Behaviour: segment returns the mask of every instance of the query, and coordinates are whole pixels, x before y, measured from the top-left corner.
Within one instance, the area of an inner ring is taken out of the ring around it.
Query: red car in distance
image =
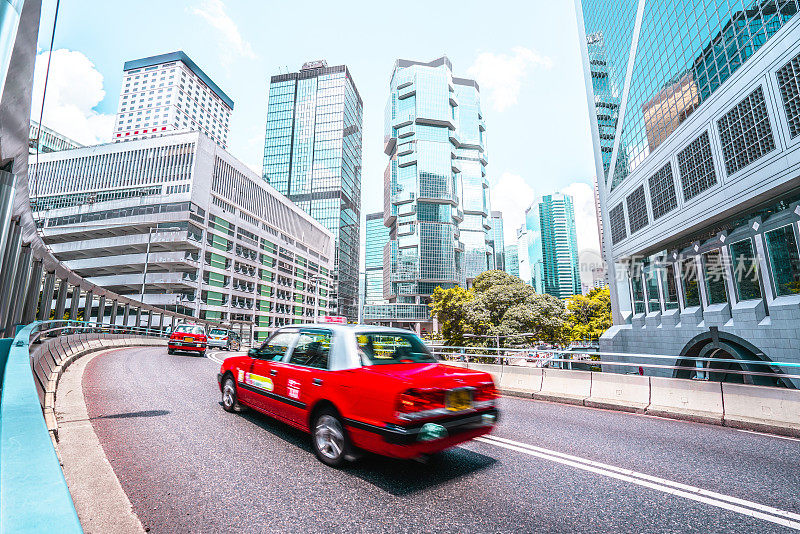
[[[222,364],[218,379],[224,409],[231,412],[249,407],[310,433],[313,451],[321,461],[331,466],[339,466],[362,450],[397,458],[424,457],[490,432],[498,416],[496,401],[498,394],[491,376],[487,373],[441,364],[430,352],[419,337],[406,330],[367,326],[321,324],[279,328],[260,348],[250,350],[247,355],[227,358]]]
[[[168,355],[180,351],[200,353],[198,354],[205,357],[208,340],[204,326],[191,324],[182,324],[177,326],[168,339]]]

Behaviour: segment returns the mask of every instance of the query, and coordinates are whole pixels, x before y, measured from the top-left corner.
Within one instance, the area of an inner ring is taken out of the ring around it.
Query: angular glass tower
[[[603,250],[611,292],[614,324],[625,326],[602,337],[600,349],[612,352],[634,347],[647,353],[708,355],[730,359],[761,359],[800,361],[795,345],[800,337],[790,319],[800,312],[800,174],[796,162],[800,156],[800,2],[796,0],[713,0],[686,2],[667,0],[575,0],[603,229]]]
[[[358,316],[358,296],[362,151],[362,126],[363,104],[346,65],[328,67],[324,60],[305,63],[299,72],[273,76],[270,83],[264,155],[263,177],[271,185],[324,225],[336,238],[337,312],[354,322]]]
[[[559,298],[567,298],[581,293],[581,287],[573,200],[571,196],[559,193],[542,197],[526,210],[526,226],[529,233],[529,255],[533,285],[537,292],[550,294]]]
[[[390,81],[390,96],[386,106],[385,153],[391,158],[385,174],[384,221],[391,231],[385,266],[389,276],[388,290],[391,306],[365,314],[365,320],[396,323],[421,331],[432,327],[427,304],[435,287],[466,286],[468,281],[490,268],[493,263],[493,252],[489,242],[490,210],[486,172],[485,127],[480,105],[479,87],[474,80],[454,77],[449,59],[443,56],[430,62],[397,60]]]

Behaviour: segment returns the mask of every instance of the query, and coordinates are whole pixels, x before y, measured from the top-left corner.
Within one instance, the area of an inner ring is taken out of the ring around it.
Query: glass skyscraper
[[[498,211],[491,211],[491,219],[490,244],[493,250],[494,256],[494,262],[492,268],[499,270],[505,270],[505,251],[503,231],[504,233],[502,213]]]
[[[421,330],[431,328],[428,300],[436,287],[466,286],[467,281],[493,266],[493,252],[489,242],[490,216],[488,181],[486,176],[485,125],[481,110],[479,85],[473,80],[453,76],[451,63],[446,56],[428,62],[398,60],[393,69],[385,117],[385,152],[390,159],[384,178],[384,218],[391,231],[385,265],[388,275],[390,304],[364,312],[366,321],[398,324]]]
[[[336,238],[336,265],[338,313],[355,322],[358,316],[359,236],[362,156],[362,125],[363,103],[346,65],[328,67],[324,60],[305,63],[299,72],[272,76],[269,91],[263,172],[265,180],[330,230]]]
[[[384,297],[384,251],[389,240],[389,229],[384,224],[384,216],[383,212],[367,214],[365,230],[366,234],[365,261],[365,286],[364,305],[375,305],[384,304],[388,302]]]
[[[513,276],[520,277],[519,268],[518,246],[515,244],[511,244],[505,248],[506,254],[505,263],[505,271]]]
[[[550,294],[559,298],[567,298],[581,293],[581,287],[573,200],[571,196],[559,193],[542,196],[526,210],[526,225],[529,235],[529,256],[532,284],[537,292]]]
[[[601,339],[601,349],[612,352],[634,347],[643,353],[712,355],[727,358],[800,361],[800,356],[786,337],[797,343],[800,339],[789,318],[800,314],[800,173],[795,162],[800,159],[800,25],[797,19],[798,0],[709,0],[705,1],[643,0],[582,0],[576,3],[588,106],[590,114],[604,243],[603,250],[611,291],[614,323],[623,326]]]

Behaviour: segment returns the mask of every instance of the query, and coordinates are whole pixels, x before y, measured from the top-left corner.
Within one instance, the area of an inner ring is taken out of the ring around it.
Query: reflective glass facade
[[[617,163],[614,167],[613,187],[622,182],[705,100],[798,12],[798,0],[711,0],[706,2],[661,0],[582,0],[583,13],[600,137],[604,152],[603,159],[607,174],[612,155],[607,153],[607,147],[617,141]],[[621,124],[617,124],[620,98],[628,90]],[[637,39],[634,31],[638,7],[641,11],[641,22]],[[636,51],[632,67],[629,62],[631,51]]]
[[[493,211],[491,214],[491,218],[490,245],[492,248],[494,255],[494,261],[493,268],[499,270],[505,270],[505,254],[503,220],[501,212]]]
[[[550,195],[546,195],[532,205],[526,212],[526,225],[530,236],[529,247],[529,256],[532,274],[532,282],[537,292],[547,293],[560,298],[567,298],[580,293],[581,289],[573,199],[570,195],[557,193]]]
[[[338,313],[356,321],[358,313],[359,243],[362,149],[362,125],[363,103],[346,66],[327,67],[323,61],[304,65],[300,72],[273,76],[270,83],[263,170],[264,179],[330,230],[337,237],[336,257]]]
[[[490,207],[486,174],[485,127],[480,105],[479,86],[472,80],[454,77],[449,59],[443,57],[427,63],[398,59],[392,73],[385,117],[385,151],[390,160],[385,176],[384,218],[391,231],[386,260],[390,298],[393,303],[425,305],[435,287],[465,286],[467,281],[494,266],[493,250],[490,243]]]
[[[795,125],[800,98],[800,24],[797,0],[581,0],[576,12],[585,32],[582,39],[589,109],[594,119],[593,137],[597,175],[607,177],[599,183],[598,193],[607,237],[605,257],[616,283],[611,286],[614,322],[631,326],[603,339],[600,350],[656,350],[663,354],[700,353],[703,341],[698,336],[712,327],[742,343],[742,357],[763,354],[774,360],[797,360],[796,333],[791,334],[792,343],[786,343],[785,328],[792,328],[798,304],[800,207],[799,174],[794,162],[800,153]],[[601,104],[616,99],[620,104],[609,112]]]
[[[365,286],[364,305],[384,304],[388,302],[384,297],[384,250],[389,240],[389,230],[384,224],[383,212],[367,214],[365,230],[366,236],[365,259]]]
[[[505,261],[506,259],[505,271],[511,275],[519,277],[519,266],[518,249],[516,244],[512,244],[505,248],[506,256]]]

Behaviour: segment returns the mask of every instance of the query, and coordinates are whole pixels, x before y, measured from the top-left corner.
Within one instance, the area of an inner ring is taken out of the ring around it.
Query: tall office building
[[[183,51],[164,54],[125,62],[123,69],[122,89],[112,139],[116,142],[157,137],[184,130],[201,131],[224,150],[227,146],[230,116],[234,106],[233,102]]]
[[[278,326],[315,321],[315,315],[330,315],[332,308],[334,239],[329,231],[199,131],[160,137],[40,154],[38,165],[32,165],[30,181],[38,176],[38,194],[31,197],[31,208],[54,255],[76,273],[98,285],[146,303],[212,321],[227,322],[259,342]]]
[[[519,278],[520,274],[519,269],[518,244],[512,244],[505,247],[506,254],[506,258],[505,271],[510,274]]]
[[[487,270],[493,262],[489,241],[490,209],[486,172],[485,127],[480,105],[479,87],[475,81],[453,76],[452,65],[446,56],[428,62],[397,60],[390,81],[390,94],[386,109],[385,152],[390,158],[384,177],[384,223],[392,229],[384,267],[389,273],[388,296],[391,304],[371,308],[365,318],[369,321],[397,324],[421,331],[432,328],[428,304],[435,287],[467,286],[468,281]]]
[[[498,270],[505,270],[505,254],[503,220],[501,211],[492,211],[491,216],[490,245],[493,251],[493,264],[491,267]]]
[[[602,349],[754,359],[799,361],[797,318],[800,313],[800,203],[800,20],[797,0],[761,0],[676,3],[668,0],[584,0],[576,3],[593,140],[605,242],[603,247],[611,284],[614,325],[601,340]],[[619,98],[616,120],[610,121],[597,103]],[[595,62],[601,50],[607,79],[599,84]]]
[[[363,103],[347,68],[343,65],[331,67],[323,60],[305,63],[298,72],[272,76],[270,84],[264,154],[263,176],[266,181],[329,229],[335,235],[338,313],[354,322],[358,316],[358,288],[360,241],[360,215],[362,152],[362,125]]]
[[[365,282],[364,306],[384,304],[388,302],[384,295],[384,250],[389,240],[389,230],[384,224],[383,212],[367,214],[366,219],[365,274],[364,278]]]
[[[530,237],[530,258],[533,284],[537,292],[546,293],[562,299],[581,293],[581,286],[573,201],[570,195],[556,193],[541,197],[526,210],[526,224]]]
[[[517,229],[516,236],[517,264],[517,275],[524,283],[535,287],[535,283],[533,266],[537,266],[541,263],[535,256],[531,262],[531,251],[536,251],[532,234],[527,228],[525,223]]]

